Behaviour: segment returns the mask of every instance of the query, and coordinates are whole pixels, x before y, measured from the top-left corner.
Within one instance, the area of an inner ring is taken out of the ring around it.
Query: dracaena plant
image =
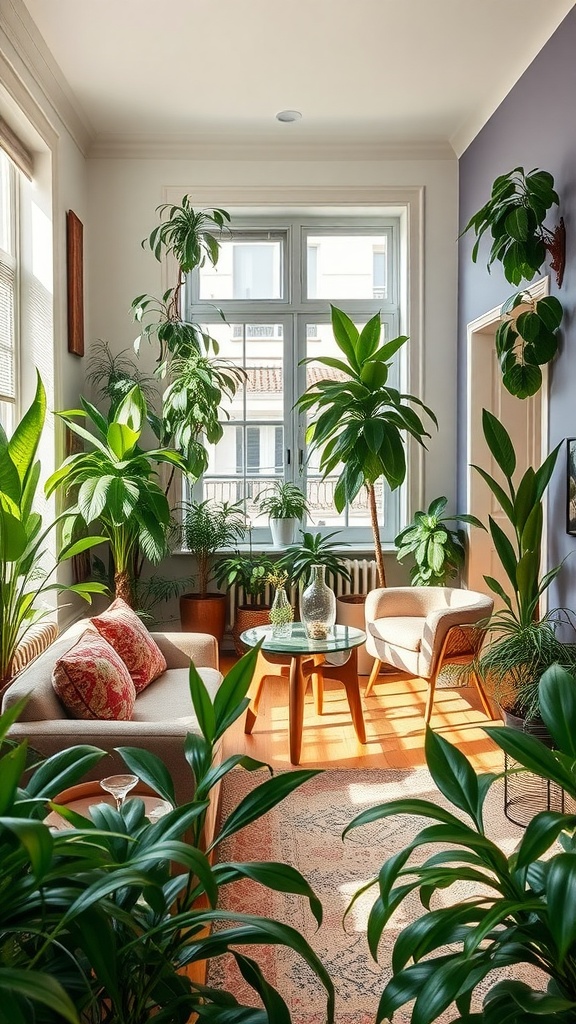
[[[302,361],[318,363],[337,374],[311,385],[297,403],[309,420],[306,436],[311,452],[319,451],[319,467],[324,478],[337,472],[338,478],[334,493],[334,503],[339,513],[356,498],[362,488],[366,489],[380,585],[386,585],[375,485],[383,478],[393,491],[400,486],[406,477],[405,438],[411,436],[420,444],[429,436],[419,415],[411,406],[419,406],[436,425],[434,413],[417,397],[402,393],[388,383],[392,357],[409,340],[405,335],[381,344],[382,319],[378,312],[360,331],[342,310],[331,305],[333,333],[342,357],[315,357]]]
[[[210,795],[227,773],[240,767],[251,772],[269,767],[248,757],[233,754],[220,763],[214,756],[226,730],[245,710],[257,653],[256,648],[231,669],[212,701],[194,666],[190,667],[190,692],[200,731],[183,740],[183,768],[188,761],[194,798],[177,807],[173,781],[163,762],[152,753],[134,748],[118,748],[128,768],[174,808],[152,825],[146,817],[143,800],[127,799],[120,811],[104,803],[91,806],[89,819],[50,801],[102,758],[105,752],[93,747],[72,747],[48,759],[26,776],[27,743],[3,749],[0,758],[0,975],[1,1018],[5,1021],[83,1024],[185,1024],[190,1018],[224,1024],[232,1020],[261,1024],[291,1021],[290,1013],[279,993],[247,951],[250,946],[284,945],[302,959],[326,992],[326,1022],[334,1019],[334,989],[323,965],[301,934],[289,925],[255,914],[234,913],[218,910],[219,889],[249,878],[260,885],[305,898],[318,924],[322,918],[322,906],[305,878],[295,868],[278,862],[209,863],[222,841],[253,822],[317,773],[309,770],[282,773],[257,785],[231,812],[208,848],[202,846]],[[243,976],[261,1001],[261,1008],[243,1006],[232,992],[202,985],[185,968],[223,955],[234,957]],[[17,704],[0,719],[0,743],[20,711]],[[43,819],[51,807],[69,828],[52,832]]]
[[[484,529],[483,525],[475,516],[467,514],[459,514],[452,516],[443,515],[448,499],[442,496],[433,500],[426,511],[417,511],[414,515],[413,520],[395,539],[398,561],[413,555],[414,563],[410,570],[410,578],[413,586],[445,586],[447,581],[455,577],[464,566],[466,553],[464,531],[460,528],[452,528],[449,523],[462,522]]]
[[[490,515],[489,531],[507,583],[503,583],[488,574],[484,576],[486,583],[504,605],[490,620],[487,641],[475,664],[476,669],[491,686],[499,703],[505,708],[528,718],[538,717],[538,679],[553,662],[576,667],[576,649],[573,643],[562,642],[556,634],[561,620],[576,640],[569,616],[560,608],[541,615],[539,606],[543,595],[561,570],[561,564],[541,575],[543,520],[543,499],[557,460],[560,445],[554,449],[537,470],[529,466],[520,479],[516,479],[516,454],[509,434],[497,418],[483,409],[483,431],[489,449],[503,477],[503,484],[479,466],[473,466],[490,488],[510,526],[509,534]]]
[[[70,514],[65,513],[46,526],[35,507],[41,468],[36,456],[45,420],[46,396],[41,379],[38,374],[34,399],[9,439],[0,425],[0,688],[12,676],[12,665],[18,644],[24,639],[30,627],[48,614],[49,608],[42,604],[43,596],[52,590],[73,592],[90,602],[91,594],[103,592],[105,587],[98,583],[82,583],[66,586],[53,580],[59,564],[87,550],[101,541],[101,537],[90,536],[64,545],[54,560],[47,552],[48,536],[54,527],[64,524]]]
[[[491,773],[478,776],[464,754],[427,727],[426,760],[435,785],[453,807],[453,811],[421,799],[400,799],[366,810],[352,821],[345,831],[397,815],[420,816],[430,820],[405,850],[386,861],[372,885],[380,888],[368,921],[369,946],[374,959],[391,915],[413,891],[418,891],[424,911],[399,933],[392,951],[393,976],[382,992],[375,1022],[396,1021],[396,1011],[412,1003],[407,1013],[412,1024],[432,1024],[447,1010],[451,1024],[572,1024],[576,1017],[576,815],[546,810],[535,815],[513,853],[507,857],[490,835],[485,813],[485,797],[499,777]],[[533,736],[505,727],[487,727],[485,731],[517,764],[547,782],[558,785],[572,801],[576,798],[576,746],[573,724],[576,719],[576,679],[560,667],[550,668],[540,682],[542,716],[554,741],[554,752]],[[494,970],[521,964],[535,969],[533,981],[507,979],[491,984],[480,1007],[470,1005],[474,994]],[[478,889],[476,894],[460,902],[452,887],[465,880]],[[436,890],[443,891],[443,907],[429,909]],[[435,850],[415,862],[414,854],[434,843]]]
[[[157,480],[156,466],[165,463],[185,471],[185,461],[179,453],[168,448],[145,450],[139,443],[146,421],[146,403],[139,386],[135,385],[106,418],[88,401],[81,398],[82,409],[65,411],[58,414],[72,431],[89,446],[89,450],[70,455],[46,483],[47,495],[61,487],[75,502],[67,512],[74,527],[85,526],[97,521],[105,538],[109,544],[114,566],[115,593],[133,606],[134,566],[139,552],[155,564],[167,553],[167,541],[171,526],[170,508],[165,494]],[[79,418],[90,421],[92,432],[75,420]]]
[[[552,175],[536,168],[526,174],[520,166],[494,180],[490,199],[469,221],[462,233],[472,230],[476,237],[472,252],[473,263],[477,261],[481,239],[485,233],[490,232],[492,242],[488,260],[488,271],[495,262],[501,262],[506,280],[518,287],[523,280],[531,281],[542,269],[548,251],[552,254],[552,266],[561,285],[564,263],[564,230],[563,221],[553,232],[544,223],[552,207],[559,203]],[[502,320],[497,330],[495,341],[505,387],[511,394],[523,399],[535,394],[542,385],[541,366],[553,360],[558,348],[558,332],[563,316],[562,304],[552,295],[537,300],[524,290],[511,296],[501,308]]]

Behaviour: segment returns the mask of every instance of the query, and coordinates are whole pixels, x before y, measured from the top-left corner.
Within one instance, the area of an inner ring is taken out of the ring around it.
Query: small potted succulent
[[[260,493],[255,500],[260,512],[268,515],[271,529],[273,545],[277,548],[284,547],[294,543],[299,525],[305,515],[309,512],[306,497],[298,486],[290,482],[276,481],[272,487]]]

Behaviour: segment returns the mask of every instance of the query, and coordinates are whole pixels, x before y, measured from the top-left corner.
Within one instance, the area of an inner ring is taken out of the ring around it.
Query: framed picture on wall
[[[66,215],[67,233],[67,286],[68,308],[68,351],[80,357],[84,355],[84,306],[83,283],[83,224],[71,209]]]
[[[567,518],[566,527],[567,533],[576,536],[576,438],[567,438]]]

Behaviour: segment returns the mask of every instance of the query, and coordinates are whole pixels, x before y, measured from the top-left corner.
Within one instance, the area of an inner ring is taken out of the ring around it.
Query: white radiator
[[[376,560],[364,559],[345,559],[345,565],[351,575],[350,582],[340,576],[335,577],[330,573],[326,573],[326,582],[334,591],[337,596],[353,593],[365,594],[379,586]],[[232,629],[235,617],[235,608],[244,602],[244,595],[243,588],[233,585],[228,590],[227,628]],[[298,585],[293,585],[290,589],[288,594],[292,607],[298,610]],[[262,603],[269,604],[273,598],[273,589],[268,585],[262,599]]]

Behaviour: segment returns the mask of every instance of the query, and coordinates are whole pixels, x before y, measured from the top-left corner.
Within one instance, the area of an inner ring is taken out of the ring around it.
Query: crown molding
[[[222,133],[171,134],[137,134],[107,133],[94,136],[87,157],[97,159],[133,159],[246,160],[290,161],[309,160],[371,161],[394,160],[456,160],[451,144],[445,141],[393,143],[382,142],[365,137],[359,138],[347,137],[343,130],[339,137],[300,139],[280,139],[257,135],[244,134],[240,137]]]
[[[94,132],[67,82],[30,15],[22,0],[2,0],[2,12],[1,29],[16,58],[11,61],[15,71],[24,80],[19,63],[46,99],[83,154],[87,155]]]

